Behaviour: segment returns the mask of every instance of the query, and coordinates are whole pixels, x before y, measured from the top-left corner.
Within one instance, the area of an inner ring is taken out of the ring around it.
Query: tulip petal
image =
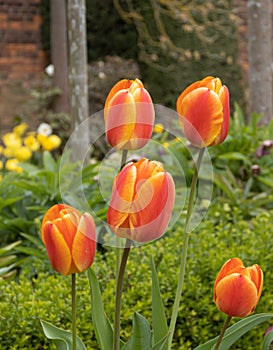
[[[129,163],[121,171],[116,178],[113,186],[112,195],[107,215],[107,223],[112,227],[119,227],[123,225],[128,218],[128,216],[131,210],[131,203],[134,195],[136,176],[136,168],[133,163]]]
[[[49,258],[54,269],[59,272],[65,275],[69,274],[69,272],[72,260],[69,248],[65,240],[60,232],[56,226],[50,222],[44,223],[43,231],[43,235],[44,243],[46,247]]]
[[[125,146],[125,145],[130,139],[133,133],[135,127],[136,119],[136,108],[134,100],[132,94],[125,90],[121,90],[115,94],[109,103],[107,109],[105,109],[105,125],[107,138],[110,145],[117,147],[119,149]]]
[[[160,237],[164,234],[170,219],[174,203],[175,195],[175,189],[172,177],[168,173],[162,172],[155,175],[144,182],[137,192],[136,198],[132,205],[132,213],[129,217],[132,235],[133,239],[138,242],[144,242],[151,241]]]
[[[226,86],[222,86],[219,92],[219,97],[223,107],[223,121],[221,131],[215,143],[218,144],[222,143],[225,139],[228,133],[230,120],[230,108],[229,95],[229,91]]]
[[[42,227],[41,233],[42,235],[42,240],[43,238],[43,226],[47,221],[53,222],[54,220],[59,218],[62,217],[65,212],[73,213],[74,216],[78,216],[77,215],[80,217],[81,213],[69,205],[63,204],[57,204],[53,206],[45,213],[45,214],[43,218],[41,227]]]
[[[214,143],[221,130],[223,121],[223,108],[218,95],[213,91],[203,87],[202,87],[192,91],[186,95],[182,102],[180,112],[180,118],[184,131],[185,135],[192,144],[198,147],[203,147],[211,145]]]
[[[250,275],[252,281],[255,285],[257,289],[258,300],[260,297],[262,292],[263,280],[263,273],[260,267],[256,264],[252,266],[247,268],[250,274]]]
[[[129,89],[132,83],[132,81],[128,79],[122,79],[113,86],[108,95],[106,99],[105,106],[105,108],[108,108],[108,106],[112,98],[117,92],[121,90],[125,90]]]
[[[86,213],[82,215],[79,223],[77,232],[73,243],[72,252],[73,261],[79,272],[83,271],[90,267],[93,262],[96,249],[96,229],[94,221],[90,214]]]
[[[248,315],[253,312],[255,308],[258,301],[257,294],[257,290],[255,284],[246,276],[241,275],[237,273],[233,273],[220,280],[216,287],[216,298],[215,302],[219,310],[232,317],[244,317]]]

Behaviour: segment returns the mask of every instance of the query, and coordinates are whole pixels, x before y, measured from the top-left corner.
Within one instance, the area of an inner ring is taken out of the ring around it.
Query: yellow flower
[[[22,146],[22,147],[17,148],[14,153],[14,157],[15,156],[17,160],[21,161],[25,161],[29,159],[32,155],[32,154],[31,150],[27,147],[26,146]]]
[[[160,134],[163,133],[164,129],[164,128],[163,124],[159,123],[158,123],[154,125],[154,133]]]
[[[3,154],[6,158],[10,158],[14,157],[14,153],[16,149],[16,147],[9,147],[4,149],[3,150]]]
[[[0,144],[0,154],[3,154],[4,150],[4,149]]]
[[[54,149],[59,147],[61,143],[61,139],[56,135],[54,135],[54,134],[47,137],[47,136],[40,134],[38,134],[37,137],[38,140],[41,144],[44,150],[51,151]]]
[[[26,145],[31,151],[35,152],[39,149],[40,145],[40,144],[36,138],[33,134],[29,134],[24,140],[25,147]]]
[[[24,170],[18,165],[19,161],[16,159],[15,158],[11,159],[7,160],[7,161],[5,165],[6,170],[10,171],[14,171],[18,173],[20,173]]]
[[[16,148],[21,146],[22,145],[22,141],[20,137],[17,134],[13,133],[6,133],[2,138],[4,143],[7,148]]]
[[[163,145],[166,149],[167,148],[169,147],[169,142],[164,142]]]
[[[27,129],[28,127],[28,125],[27,124],[23,122],[23,123],[20,124],[13,128],[13,133],[19,136],[23,135]]]

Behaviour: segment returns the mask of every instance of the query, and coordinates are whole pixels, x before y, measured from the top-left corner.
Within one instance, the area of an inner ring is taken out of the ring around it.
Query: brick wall
[[[32,79],[38,79],[46,64],[46,56],[42,49],[41,40],[41,33],[40,29],[41,25],[40,0],[0,0],[0,82],[22,80],[31,82]]]

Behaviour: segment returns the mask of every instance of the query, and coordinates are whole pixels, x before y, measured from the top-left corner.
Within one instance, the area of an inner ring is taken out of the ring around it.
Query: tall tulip
[[[121,150],[135,150],[144,147],[152,136],[155,113],[151,97],[147,90],[144,88],[143,84],[139,79],[131,80],[123,79],[114,85],[107,97],[105,104],[104,115],[106,134],[108,141],[111,146]]]
[[[96,230],[93,218],[87,213],[82,214],[74,208],[68,205],[62,204],[58,204],[51,207],[46,213],[42,221],[41,232],[42,239],[46,247],[49,258],[54,269],[62,274],[67,275],[81,272],[90,267],[93,262],[96,249]]]
[[[263,273],[260,267],[256,264],[249,267],[245,267],[239,258],[232,258],[225,263],[221,269],[216,279],[214,287],[214,301],[219,310],[231,317],[245,317],[253,312],[260,298],[263,284]]]
[[[119,237],[126,238],[139,242],[147,242],[158,238],[163,235],[169,222],[174,204],[175,196],[175,188],[173,180],[170,174],[166,172],[160,163],[143,158],[135,163],[132,162],[127,164],[116,177],[113,186],[113,190],[107,215],[107,222],[114,233]]]
[[[195,146],[201,148],[209,146],[213,146],[222,143],[225,139],[228,133],[230,116],[229,97],[229,92],[227,87],[222,84],[221,79],[209,76],[202,80],[194,83],[187,87],[180,95],[177,100],[177,110],[182,127],[186,138]]]

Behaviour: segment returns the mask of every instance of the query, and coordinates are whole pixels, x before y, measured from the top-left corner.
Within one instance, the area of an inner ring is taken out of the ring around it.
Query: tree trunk
[[[68,0],[67,3],[68,35],[69,69],[70,102],[70,112],[72,116],[74,130],[77,130],[77,137],[73,138],[72,154],[74,154],[74,160],[78,157],[81,159],[83,150],[86,150],[89,142],[89,131],[86,122],[86,127],[83,127],[81,124],[88,119],[88,82],[86,36],[86,13],[85,0]]]
[[[262,123],[264,124],[268,124],[272,117],[272,37],[272,0],[248,0],[248,44],[249,66],[249,107],[250,113],[256,112],[263,114]]]
[[[68,64],[67,41],[67,33],[66,10],[66,5],[65,0],[51,0],[50,5],[50,13],[51,19],[50,23],[51,39],[51,60],[54,67],[53,85],[61,90],[61,95],[56,98],[54,102],[53,108],[55,112],[64,112],[69,114],[69,96],[68,73]]]

